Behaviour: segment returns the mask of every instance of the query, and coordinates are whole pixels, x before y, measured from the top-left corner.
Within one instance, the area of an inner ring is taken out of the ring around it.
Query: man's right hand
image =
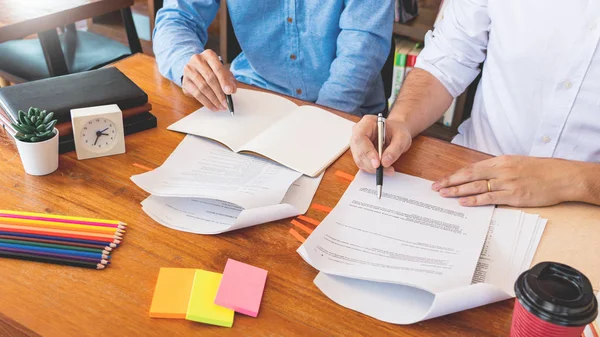
[[[373,174],[380,165],[379,155],[375,144],[377,141],[377,116],[371,115],[363,117],[360,122],[354,126],[351,142],[351,151],[355,162],[360,169]],[[402,154],[408,150],[412,143],[412,137],[409,131],[403,123],[389,118],[386,122],[386,130],[385,149],[383,153],[381,163],[386,174],[391,174],[395,171],[392,166]]]
[[[200,54],[194,55],[185,67],[182,83],[183,92],[187,95],[195,98],[204,106],[213,111],[224,110],[228,110],[225,94],[231,94],[235,93],[237,89],[235,79],[232,73],[226,68],[221,63],[218,56],[214,51],[208,49]]]

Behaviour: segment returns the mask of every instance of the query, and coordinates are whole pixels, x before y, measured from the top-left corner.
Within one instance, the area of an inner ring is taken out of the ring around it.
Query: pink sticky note
[[[218,305],[231,309],[239,313],[254,317],[257,317],[266,281],[267,271],[232,259],[228,259],[224,270],[222,279],[214,303]]]

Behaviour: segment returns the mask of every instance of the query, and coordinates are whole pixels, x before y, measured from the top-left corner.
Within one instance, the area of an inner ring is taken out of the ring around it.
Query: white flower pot
[[[15,138],[16,143],[24,169],[26,173],[37,176],[50,174],[58,168],[59,140],[58,130],[54,128],[55,136],[49,140],[33,143],[21,141]]]

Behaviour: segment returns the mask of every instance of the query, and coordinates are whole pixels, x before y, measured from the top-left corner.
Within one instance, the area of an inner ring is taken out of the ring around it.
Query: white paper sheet
[[[323,175],[316,178],[302,176],[292,185],[280,204],[247,209],[241,207],[234,204],[215,200],[150,196],[142,202],[143,210],[155,221],[167,227],[182,231],[200,234],[217,234],[295,216],[306,212],[318,187]]]
[[[202,199],[213,199],[235,204],[245,209],[261,207],[279,204],[282,200],[293,182],[299,178],[301,174],[268,160],[249,155],[238,154],[217,143],[196,136],[188,135],[179,145],[162,166],[152,171],[131,177],[137,185],[154,196],[161,197],[180,197]]]
[[[205,108],[199,109],[168,127],[171,130],[213,139],[226,145],[235,152],[245,151],[259,154],[285,166],[309,176],[316,177],[328,166],[348,149],[354,123],[320,108],[312,106],[299,107],[287,99],[277,95],[253,90],[239,89],[233,97],[235,108],[235,117],[225,112],[213,112]]]
[[[374,187],[375,176],[359,172],[336,207],[317,228],[302,246],[312,265],[323,273],[366,280],[407,285],[435,293],[469,285],[484,242],[494,207],[461,207],[455,199],[443,198],[431,189],[432,182],[419,178],[397,173],[392,177],[386,177],[382,199],[376,199]]]
[[[472,283],[459,285],[452,287],[438,287],[433,291],[427,291],[421,286],[410,286],[403,282],[390,283],[388,278],[381,281],[372,281],[373,275],[350,277],[336,275],[319,268],[320,272],[314,280],[315,285],[329,298],[340,305],[384,321],[397,324],[410,324],[452,313],[507,299],[514,296],[512,288],[517,276],[529,267],[545,225],[545,221],[536,215],[527,215],[518,210],[495,209],[493,214],[483,247],[478,254],[477,270],[471,274]],[[410,184],[405,181],[401,186],[410,195],[412,201],[429,189],[429,185]],[[298,249],[298,253],[311,265],[318,266],[315,260],[324,258],[319,254],[309,253],[310,246],[305,244]],[[378,217],[371,215],[370,211],[362,210],[361,212],[369,215],[370,222],[363,228],[365,235],[377,229]],[[343,197],[332,213],[337,221],[341,216],[333,214],[338,208],[348,213],[348,202]],[[397,190],[401,187],[392,185],[389,178],[385,181],[385,189],[391,192]],[[319,229],[326,223],[327,218],[319,225]],[[357,218],[357,214],[349,213],[352,217]],[[352,185],[346,193],[352,193]],[[398,227],[401,223],[398,219],[395,223]],[[382,256],[378,256],[373,260],[381,260]],[[355,181],[361,182],[358,175]],[[316,230],[306,242],[310,241]],[[364,270],[358,266],[356,270]],[[489,227],[483,223],[484,228]]]

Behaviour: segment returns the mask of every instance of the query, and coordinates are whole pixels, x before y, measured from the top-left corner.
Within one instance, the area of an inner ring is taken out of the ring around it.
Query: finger
[[[376,169],[367,157],[362,154],[357,150],[356,151],[352,151],[353,158],[357,166],[362,170],[369,173],[375,173]]]
[[[187,76],[202,95],[207,103],[202,102],[204,106],[208,108],[213,111],[223,110],[222,104],[219,100],[214,94],[212,90],[209,85],[201,75],[195,72]]]
[[[461,185],[480,180],[486,180],[496,178],[496,170],[487,166],[474,164],[467,167],[463,168],[452,174],[442,179],[435,182],[432,186],[433,190],[439,191],[444,188]]]
[[[459,199],[459,204],[463,206],[469,206],[467,207],[475,206],[492,205],[505,204],[509,204],[511,195],[510,191],[498,191],[496,192],[486,193],[473,196],[465,197]]]
[[[204,106],[212,111],[216,111],[218,110],[212,103],[197,87],[192,81],[186,81],[184,80],[183,88],[184,94],[188,95],[193,97]]]
[[[202,91],[205,96],[209,97],[213,105],[221,107],[226,109],[227,107],[225,95],[218,80],[217,76],[207,62],[194,62],[193,65],[195,69],[201,76],[203,80],[207,85]]]
[[[376,117],[374,116],[365,116],[361,121],[354,126],[353,131],[353,135],[351,141],[351,152],[356,163],[359,168],[372,173],[380,165],[378,153],[377,153],[373,144],[373,136],[375,132],[376,124],[375,125]]]
[[[232,94],[236,92],[237,88],[234,76],[233,75],[230,70],[225,67],[221,62],[216,55],[213,57],[207,58],[207,62],[213,71],[217,78],[220,84],[222,91],[226,94]]]
[[[390,166],[391,167],[385,167],[384,170],[384,175],[389,176],[393,176],[395,172],[394,168]]]
[[[390,142],[385,149],[382,156],[382,165],[385,167],[389,167],[393,165],[404,152],[409,148],[411,144],[411,140],[410,136],[397,132],[392,135]]]
[[[458,197],[467,196],[485,193],[489,192],[488,189],[488,180],[479,180],[477,181],[468,183],[452,187],[448,187],[440,189],[439,192],[442,197]],[[499,190],[496,180],[496,189],[494,190]],[[490,188],[493,182],[490,179]]]

